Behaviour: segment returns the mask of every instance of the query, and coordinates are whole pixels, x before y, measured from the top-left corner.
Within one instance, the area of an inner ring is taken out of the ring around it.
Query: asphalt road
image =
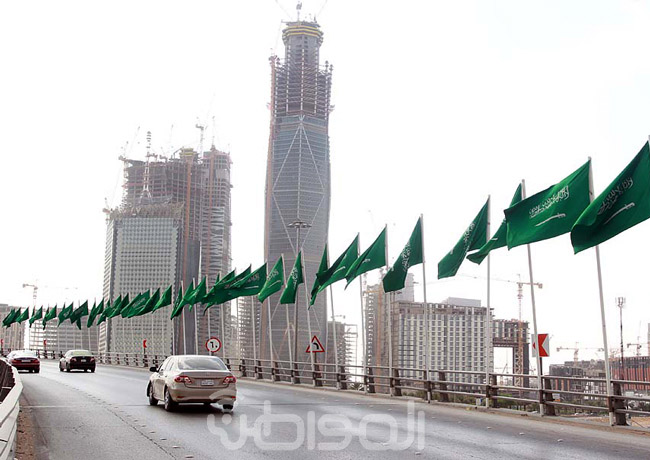
[[[96,373],[60,373],[55,362],[43,361],[40,374],[22,374],[24,389],[22,406],[30,408],[36,427],[36,451],[39,458],[64,459],[162,459],[167,458],[232,459],[395,459],[399,456],[442,459],[472,458],[481,459],[650,459],[650,437],[548,422],[528,417],[498,415],[422,403],[407,404],[404,400],[267,383],[238,381],[238,401],[232,414],[223,413],[219,407],[183,406],[176,412],[167,414],[161,406],[149,407],[145,393],[149,373],[143,370],[99,365]]]

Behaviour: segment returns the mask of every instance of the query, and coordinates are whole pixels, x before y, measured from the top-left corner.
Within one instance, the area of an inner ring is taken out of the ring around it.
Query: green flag
[[[487,228],[489,200],[488,200],[467,228],[459,240],[449,253],[438,263],[438,279],[455,276],[469,250],[470,251],[481,247],[487,242]]]
[[[103,313],[104,309],[104,300],[102,299],[99,304],[94,305],[90,312],[87,323],[87,327],[90,328],[93,324],[96,318]]]
[[[229,274],[219,282],[215,284],[215,287],[211,291],[211,295],[206,300],[206,306],[204,312],[212,306],[222,304],[236,297],[232,297],[232,293],[228,291],[233,288],[251,274],[251,265],[248,268],[238,275],[234,276],[234,271]]]
[[[190,306],[190,312],[192,309],[194,304],[202,303],[206,296],[206,277],[203,278],[193,291],[188,294],[187,291],[185,296],[187,300],[184,299],[185,303]]]
[[[359,236],[357,235],[353,241],[348,247],[334,262],[325,272],[321,274],[317,273],[317,278],[319,285],[317,292],[317,294],[321,292],[330,285],[345,278],[346,273],[359,256],[358,249],[358,242]],[[313,305],[315,298],[312,293],[311,305]]]
[[[254,296],[258,294],[262,288],[266,280],[266,263],[251,274],[249,267],[244,273],[249,272],[246,276],[239,275],[230,283],[225,284],[222,289],[218,290],[214,299],[214,303],[209,306],[221,304],[242,296]],[[204,314],[208,307],[204,310]]]
[[[406,245],[393,265],[382,280],[384,292],[393,292],[404,288],[408,271],[410,267],[423,263],[423,258],[422,216],[417,222],[415,227]]]
[[[42,324],[43,322],[43,329],[47,328],[46,327],[47,322],[52,320],[57,317],[57,305],[54,306],[56,307],[49,308],[43,319]]]
[[[129,294],[125,294],[120,300],[118,296],[119,303],[118,301],[114,302],[113,306],[109,314],[105,315],[107,319],[115,317],[120,316],[122,311],[130,304]]]
[[[328,270],[329,266],[328,251],[328,246],[326,243],[325,245],[321,259],[315,278],[314,283],[311,290],[311,294],[309,306],[311,307],[314,303],[319,292],[320,285],[319,276],[323,277]]]
[[[152,312],[154,312],[159,309],[171,305],[172,297],[172,285],[170,285],[164,292],[154,306],[152,310]]]
[[[183,308],[184,306],[189,304],[188,301],[191,297],[195,289],[194,284],[194,280],[192,279],[187,289],[186,289],[180,304],[180,308]]]
[[[284,282],[284,270],[283,257],[281,256],[275,264],[268,275],[264,284],[258,295],[259,302],[264,302],[268,297],[282,289]]]
[[[23,322],[24,321],[29,319],[29,308],[27,308],[18,316],[17,317],[15,321],[16,322],[19,324]]]
[[[133,316],[134,312],[143,307],[150,298],[150,290],[148,290],[139,294],[126,306],[121,310],[120,314],[122,318],[129,318]]]
[[[642,222],[650,217],[650,145],[646,142],[642,149],[621,173],[614,180],[582,213],[571,230],[571,241],[576,253],[597,245]]]
[[[160,299],[160,288],[157,288],[153,295],[151,295],[141,307],[136,308],[132,309],[129,317],[133,317],[140,316],[153,312],[154,307]]]
[[[97,326],[98,326],[107,319],[108,315],[112,309],[111,302],[109,299],[105,304],[103,309],[101,313],[99,315],[97,322]]]
[[[386,265],[386,247],[385,243],[387,230],[387,226],[385,226],[381,233],[365,252],[358,257],[348,270],[345,276],[347,281],[346,288],[354,279],[362,274],[374,269],[379,268]]]
[[[491,239],[475,252],[469,254],[466,258],[472,262],[479,264],[483,261],[492,250],[507,246],[506,240],[507,228],[505,218],[504,218],[500,226]],[[522,200],[522,187],[520,183],[510,203],[510,208]]]
[[[69,319],[71,323],[76,324],[79,329],[81,329],[81,317],[89,315],[88,306],[88,302],[86,301],[76,309],[69,315]]]
[[[58,322],[57,327],[59,327],[65,320],[69,318],[73,310],[73,305],[72,302],[69,306],[65,307],[65,303],[64,306],[61,310],[58,315]]]
[[[280,297],[280,304],[295,304],[298,286],[304,282],[302,264],[302,257],[301,252],[299,252],[293,267],[287,279],[286,285]]]
[[[7,315],[3,320],[3,326],[5,327],[9,327],[16,319],[20,314],[20,310],[15,308],[14,307]]]
[[[170,318],[171,319],[172,319],[180,315],[184,306],[184,305],[182,301],[183,297],[183,290],[182,285],[180,285],[175,300],[175,301]]]
[[[37,310],[35,310],[29,320],[29,327],[31,327],[34,322],[38,319],[42,319],[43,315],[43,308],[42,306]]]
[[[512,207],[505,210],[507,230],[507,244],[509,249],[520,245],[532,243],[555,237],[570,231],[577,219],[589,204],[589,190],[590,160],[563,180],[547,189],[521,201]]]

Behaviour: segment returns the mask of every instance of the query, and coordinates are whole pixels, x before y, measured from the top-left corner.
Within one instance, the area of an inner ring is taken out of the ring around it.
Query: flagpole
[[[533,320],[534,336],[533,342],[536,349],[536,362],[538,381],[538,387],[541,392],[543,390],[542,369],[542,362],[539,349],[537,320],[533,273],[530,244],[526,244],[527,250],[529,270],[529,281],[531,292],[531,299]],[[525,180],[522,179],[522,202],[526,197]],[[540,415],[544,415],[545,410],[545,405],[541,404],[539,405]]]
[[[334,349],[335,369],[335,374],[338,375],[339,371],[338,343],[337,334],[337,330],[336,319],[334,309],[334,305],[332,289],[331,283],[329,286],[330,296],[330,300],[332,320],[333,326],[332,324],[333,332]],[[337,378],[337,389],[340,389],[340,383]]]
[[[257,344],[256,334],[255,307],[253,298],[251,295],[251,322],[253,331],[253,345],[252,343],[253,351],[253,356],[254,364],[253,366],[254,378],[256,378],[257,372],[256,374],[257,358],[257,351],[256,342]]]
[[[611,371],[610,366],[608,344],[606,324],[605,308],[604,303],[603,286],[599,245],[595,245],[595,249],[597,272],[599,291],[599,296],[601,315],[601,324],[603,340],[604,354],[606,377],[607,394],[608,406],[612,396]],[[594,190],[591,163],[590,161],[589,180],[589,192],[590,202],[594,201]],[[609,421],[611,426],[615,425],[615,412],[609,412]],[[588,160],[592,160],[590,156]]]
[[[491,325],[491,275],[490,254],[488,251],[487,260],[487,303],[485,319],[485,380],[486,390],[488,385],[490,385],[490,364],[492,340]],[[487,219],[486,238],[486,243],[490,241],[491,235],[491,197],[489,194],[488,199]],[[490,398],[486,396],[485,403],[485,407],[490,408]]]
[[[220,305],[220,315],[219,313],[220,319],[220,323],[222,342],[222,357],[225,357],[226,347],[227,339],[226,341],[225,330],[225,322],[224,315],[225,303],[224,303]],[[236,308],[238,312],[238,301],[236,298]]]
[[[425,360],[426,378],[428,382],[431,381],[430,369],[431,367],[430,336],[430,331],[429,306],[427,301],[426,263],[424,239],[424,223],[423,214],[420,215],[421,223],[421,232],[422,254],[423,293],[425,326],[424,328],[425,334]],[[431,392],[427,390],[427,402],[430,402]]]
[[[315,355],[312,349],[312,338],[313,338],[311,326],[310,316],[310,310],[309,301],[310,303],[308,288],[305,263],[301,263],[302,267],[303,282],[306,302],[307,312],[307,321],[309,338],[308,341],[309,345],[308,346],[311,364],[313,385],[317,387],[317,383],[315,371]]]
[[[269,357],[271,362],[273,362],[273,343],[272,336],[271,317],[271,313],[270,300],[267,298],[265,302],[267,306],[268,328],[269,340]],[[279,300],[278,298],[278,302],[276,305],[276,309],[279,304]]]
[[[290,373],[293,374],[294,370],[293,353],[293,345],[291,333],[290,319],[289,310],[289,304],[285,304],[286,315],[287,327],[286,331],[287,335],[287,342],[289,354],[290,368],[291,369]],[[294,383],[294,379],[292,377],[291,381],[292,385]]]
[[[361,364],[362,368],[362,374],[364,377],[364,381],[365,383],[366,367],[366,333],[364,313],[363,302],[363,294],[362,279],[363,275],[359,275],[359,280],[360,305],[361,315],[362,341],[362,360]],[[368,393],[367,392],[367,388],[364,384],[364,392]]]

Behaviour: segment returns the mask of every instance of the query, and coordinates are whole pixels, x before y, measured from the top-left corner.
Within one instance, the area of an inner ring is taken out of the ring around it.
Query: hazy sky
[[[449,296],[485,299],[485,282],[486,268],[465,262],[456,278],[436,282],[437,262],[449,251],[490,194],[495,230],[520,179],[525,179],[529,195],[554,184],[592,157],[596,193],[600,192],[638,152],[650,133],[650,8],[647,1],[416,1],[304,0],[303,15],[315,14],[325,34],[320,58],[333,64],[333,111],[330,122],[332,177],[330,247],[333,258],[360,232],[363,249],[388,222],[390,258],[397,257],[420,213],[425,217],[428,299],[436,302]],[[105,235],[104,200],[115,206],[121,197],[122,169],[119,154],[144,159],[145,133],[152,130],[154,151],[163,153],[198,144],[197,120],[210,126],[206,141],[231,152],[233,163],[233,258],[237,268],[263,263],[264,178],[268,146],[270,79],[269,55],[282,52],[281,21],[295,18],[295,3],[283,0],[217,1],[181,2],[4,2],[0,8],[1,72],[0,83],[0,138],[5,158],[0,169],[1,215],[0,303],[30,305],[32,292],[21,283],[39,281],[39,304],[100,297],[103,275]],[[552,361],[570,360],[573,352],[555,352],[557,346],[601,347],[602,343],[594,250],[574,255],[567,235],[532,246],[535,279],[545,285],[537,294],[539,331],[551,333]],[[646,341],[650,310],[648,271],[650,222],[645,222],[601,246],[610,348],[620,344],[615,296],[628,298],[624,314],[625,342]],[[493,252],[492,269],[495,279],[528,279],[525,247]],[[492,303],[498,318],[517,317],[516,284],[494,281]],[[359,319],[358,287],[344,293],[342,285],[335,288],[336,308],[352,322]],[[524,319],[531,319],[530,293],[525,290]],[[580,358],[596,358],[596,349],[584,349]],[[421,283],[422,270],[413,270]]]

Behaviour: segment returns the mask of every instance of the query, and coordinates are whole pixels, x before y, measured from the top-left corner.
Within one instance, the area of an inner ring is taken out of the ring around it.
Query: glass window
[[[178,359],[178,368],[181,370],[227,370],[227,368],[223,362],[218,357],[202,356],[193,356],[189,357],[182,357]]]

